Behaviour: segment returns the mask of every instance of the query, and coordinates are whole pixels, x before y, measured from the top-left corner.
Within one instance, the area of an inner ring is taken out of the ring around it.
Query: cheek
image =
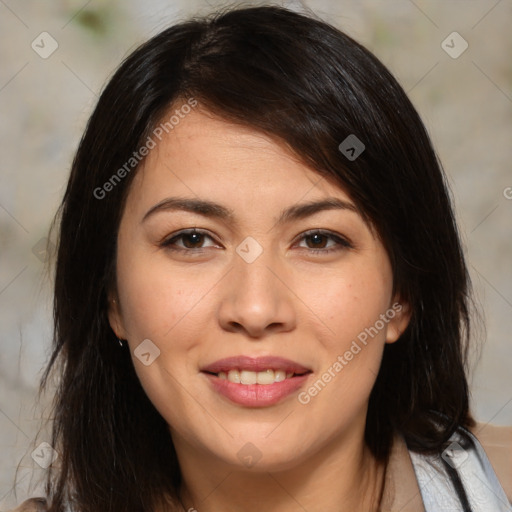
[[[323,364],[311,386],[301,396],[301,403],[306,404],[317,414],[324,417],[326,423],[336,424],[342,417],[352,417],[363,411],[379,370],[386,336],[386,324],[380,319],[390,306],[392,287],[391,270],[386,260],[378,260],[369,265],[367,261],[360,265],[353,264],[349,270],[324,281],[322,292],[316,295],[316,310],[324,312],[325,323],[329,328],[329,333],[324,339],[324,351]]]
[[[315,294],[309,293],[311,308],[315,312],[319,311],[319,316],[329,328],[331,348],[341,350],[361,333],[376,323],[381,314],[385,313],[390,306],[392,287],[391,271],[384,265],[353,265],[345,271],[324,279],[321,286],[317,285]],[[380,329],[378,338],[384,338],[386,330]]]
[[[205,323],[212,316],[207,314],[208,302],[208,292],[214,286],[213,277],[207,278],[204,271],[188,269],[186,273],[171,269],[166,259],[133,251],[118,259],[118,289],[122,303],[123,319],[128,335],[128,340],[135,370],[145,392],[155,407],[168,423],[185,432],[189,421],[201,421],[204,412],[191,397],[200,394],[188,384],[191,377],[197,373],[197,357],[206,328]],[[158,356],[147,366],[140,361],[135,352],[140,343],[148,338],[158,349]]]
[[[146,338],[154,339],[163,344],[170,338],[176,341],[175,332],[191,326],[190,315],[197,316],[197,311],[201,310],[200,304],[215,282],[214,275],[202,271],[198,266],[194,269],[188,268],[184,271],[171,267],[164,254],[156,256],[135,251],[118,259],[118,285],[119,293],[122,298],[123,318],[126,328],[135,341]]]

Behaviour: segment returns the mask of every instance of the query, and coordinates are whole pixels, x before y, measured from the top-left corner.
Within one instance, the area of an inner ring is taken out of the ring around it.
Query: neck
[[[325,446],[323,450],[304,460],[290,469],[278,471],[235,468],[218,460],[210,460],[203,454],[192,458],[187,456],[180,462],[183,478],[181,493],[185,511],[210,512],[233,512],[243,510],[247,512],[259,512],[263,509],[269,512],[318,512],[328,510],[359,512],[370,512],[377,511],[384,484],[385,465],[376,460],[365,445],[362,438],[359,443],[335,441]]]

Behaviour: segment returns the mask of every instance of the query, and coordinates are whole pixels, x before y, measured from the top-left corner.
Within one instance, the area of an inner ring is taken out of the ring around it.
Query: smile
[[[276,357],[268,357],[252,358],[244,356],[238,356],[220,360],[203,368],[202,372],[208,380],[212,389],[233,403],[248,407],[264,407],[274,405],[296,391],[301,387],[312,372],[311,370],[290,360]]]
[[[281,382],[288,378],[288,379],[295,375],[293,372],[286,372],[283,370],[277,370],[269,369],[258,372],[234,369],[227,372],[219,372],[217,375],[218,378],[245,385],[259,384],[264,385],[269,385],[277,382]]]

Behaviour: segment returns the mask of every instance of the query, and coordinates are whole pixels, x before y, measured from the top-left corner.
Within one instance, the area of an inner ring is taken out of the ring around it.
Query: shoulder
[[[498,426],[482,423],[477,423],[470,431],[475,436],[482,446],[510,502],[512,502],[512,426]]]
[[[462,505],[464,510],[504,512],[512,512],[510,494],[505,490],[510,483],[510,476],[503,472],[511,464],[510,445],[507,436],[508,431],[506,427],[497,427],[486,429],[486,436],[497,433],[494,428],[498,429],[500,437],[491,436],[492,441],[509,452],[504,454],[504,460],[493,466],[487,451],[491,451],[484,434],[482,425],[478,424],[470,430],[461,427],[453,434],[439,454],[422,454],[409,451],[426,510],[430,511],[445,510],[459,510]]]
[[[46,504],[46,500],[43,498],[32,498],[25,501],[20,505],[16,508],[9,512],[46,512],[47,508]]]

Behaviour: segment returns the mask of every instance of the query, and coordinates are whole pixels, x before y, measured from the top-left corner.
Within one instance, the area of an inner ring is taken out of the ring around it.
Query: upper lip
[[[268,369],[277,370],[282,370],[288,373],[291,372],[298,374],[310,372],[311,370],[291,360],[274,356],[253,357],[243,356],[234,356],[218,360],[213,363],[201,368],[201,371],[218,374],[220,372],[228,372],[236,369],[257,372],[264,371]]]

